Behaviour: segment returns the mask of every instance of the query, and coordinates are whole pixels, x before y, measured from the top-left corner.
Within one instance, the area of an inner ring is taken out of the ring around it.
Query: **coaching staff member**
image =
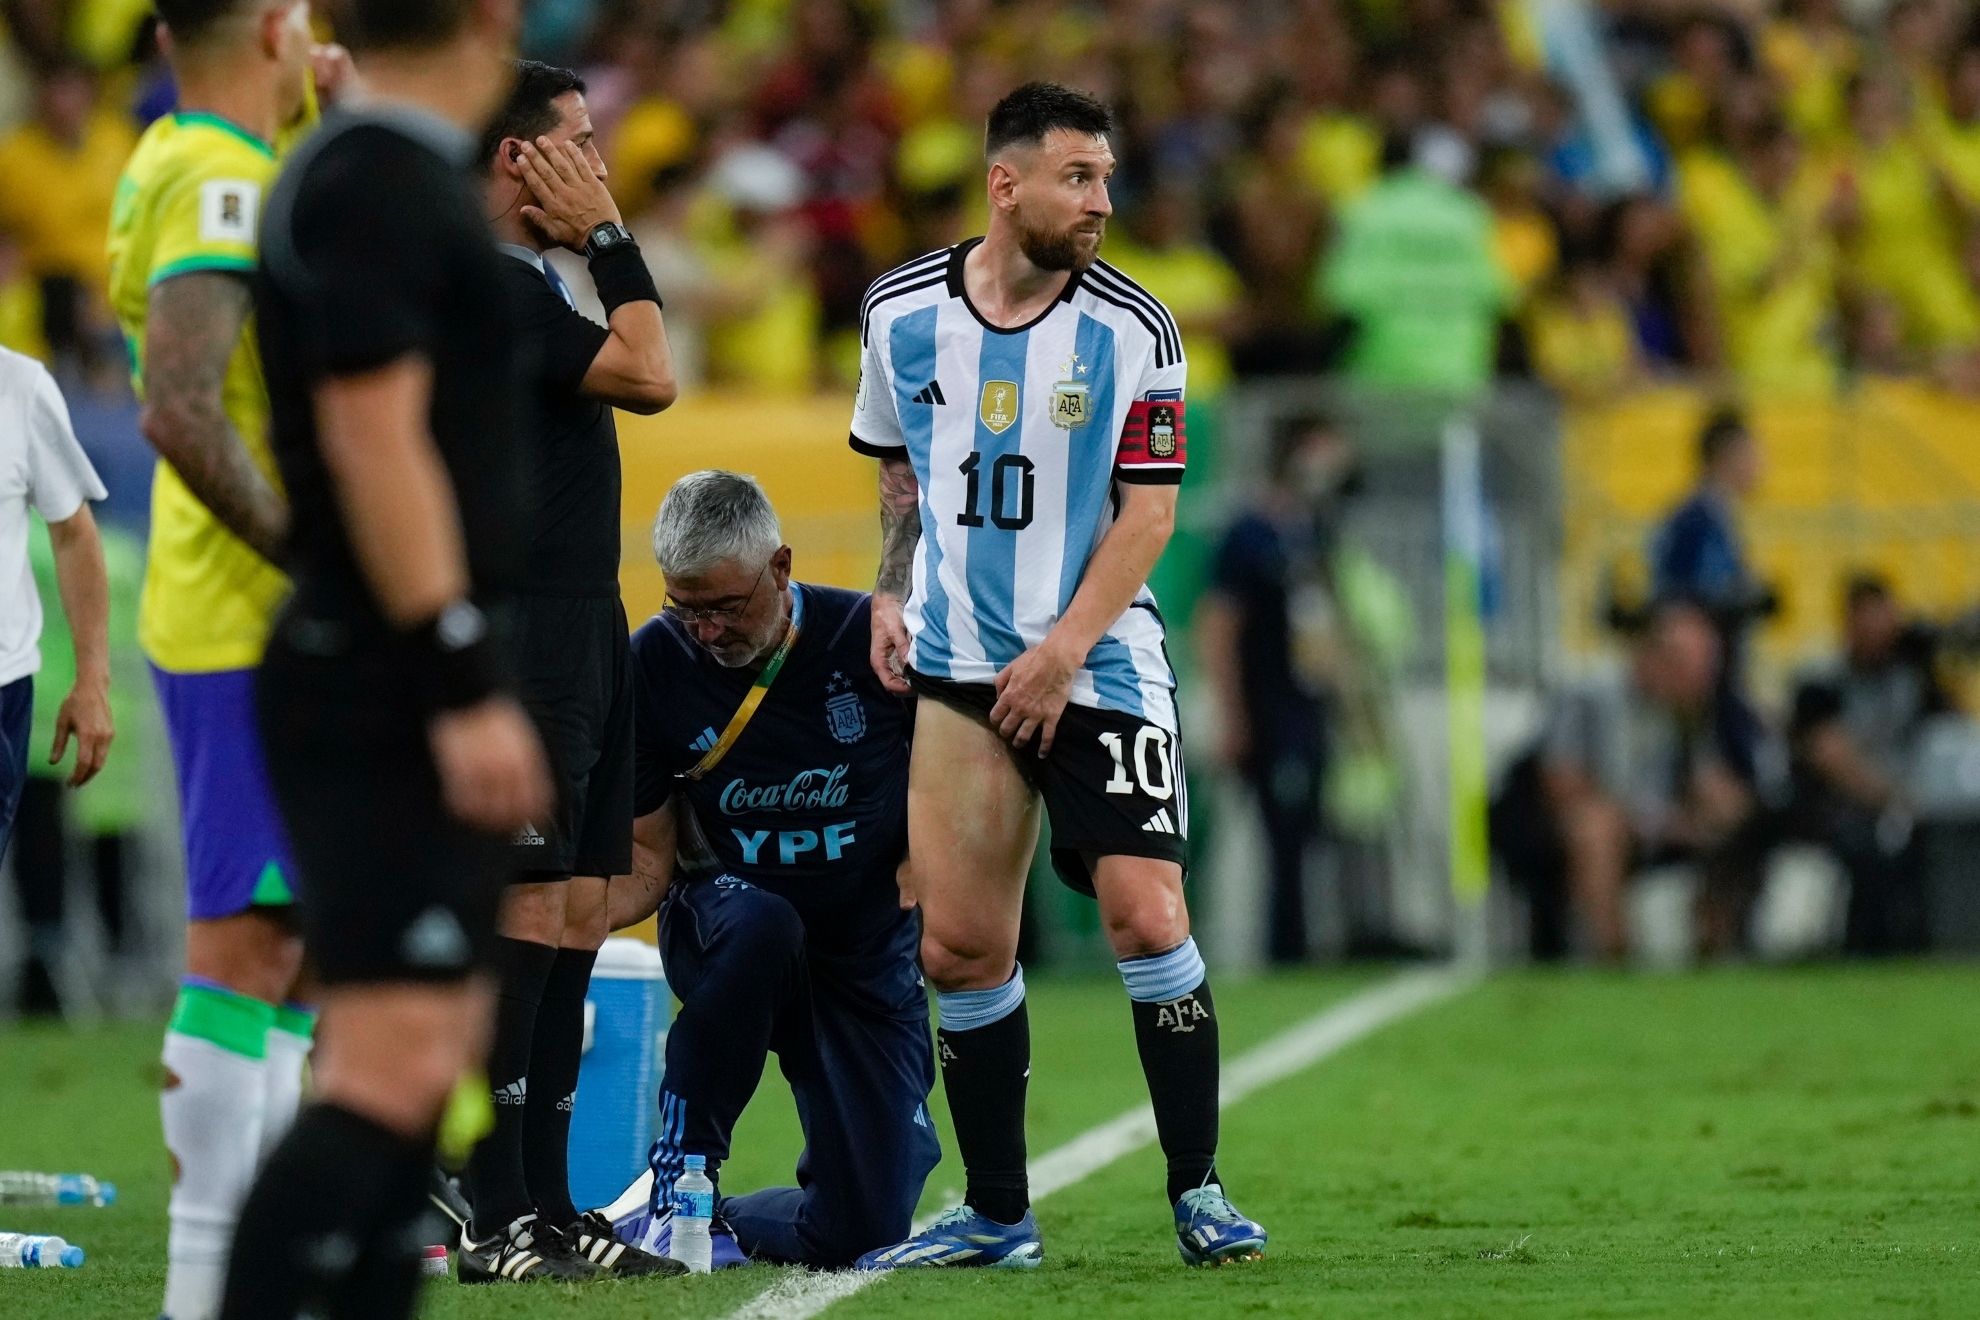
[[[641,919],[663,900],[659,936],[670,986],[683,1004],[669,1031],[651,1171],[608,1209],[621,1235],[657,1252],[672,1246],[672,1191],[689,1155],[702,1155],[717,1186],[737,1122],[773,1050],[795,1098],[805,1140],[793,1185],[720,1199],[712,1251],[716,1268],[755,1259],[833,1269],[905,1236],[940,1147],[924,1106],[936,1076],[915,914],[902,908],[897,873],[906,851],[912,704],[884,690],[866,661],[872,605],[868,594],[796,582],[774,509],[753,477],[711,469],[680,478],[661,503],[652,543],[669,588],[666,608],[632,639],[637,679],[636,871],[613,886],[614,926]],[[694,859],[676,872],[677,853]]]
[[[513,424],[514,336],[500,263],[471,168],[476,134],[509,90],[519,17],[516,0],[345,0],[338,19],[371,94],[328,118],[286,167],[265,208],[256,298],[276,457],[291,504],[292,597],[276,625],[258,681],[259,713],[272,784],[295,847],[305,940],[324,985],[314,1098],[263,1167],[240,1217],[223,1304],[223,1320],[288,1320],[298,1314],[389,1320],[411,1314],[419,1280],[415,1223],[423,1211],[438,1119],[458,1078],[482,1057],[489,998],[475,975],[488,962],[505,838],[552,801],[540,743],[511,686],[501,620],[521,574],[529,519],[527,458]]]
[[[581,78],[569,70],[523,60],[508,99],[481,137],[484,202],[499,244],[505,292],[535,372],[534,406],[526,410],[522,435],[534,461],[537,510],[516,616],[521,697],[544,739],[558,798],[553,814],[522,826],[511,844],[515,879],[503,895],[494,954],[501,982],[487,1073],[496,1102],[494,1128],[476,1150],[467,1170],[473,1213],[462,1242],[460,1278],[477,1282],[682,1272],[678,1264],[620,1242],[602,1216],[580,1217],[569,1195],[566,1152],[582,1048],[584,999],[596,952],[606,936],[607,879],[632,869],[633,703],[629,631],[618,593],[620,464],[612,407],[652,414],[672,403],[676,391],[659,299],[644,260],[623,228],[595,145]],[[553,246],[584,253],[609,319],[609,329],[579,314],[542,253]]]

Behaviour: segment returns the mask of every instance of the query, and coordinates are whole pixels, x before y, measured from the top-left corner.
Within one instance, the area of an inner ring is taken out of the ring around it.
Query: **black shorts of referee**
[[[520,695],[542,738],[557,794],[554,819],[526,824],[506,847],[511,880],[521,883],[545,883],[576,876],[608,878],[630,872],[634,792],[632,659],[626,614],[617,595],[531,595],[519,597],[515,616]]]

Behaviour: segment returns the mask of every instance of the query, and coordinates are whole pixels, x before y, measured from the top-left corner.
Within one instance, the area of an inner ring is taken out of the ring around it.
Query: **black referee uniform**
[[[529,824],[511,841],[517,880],[540,881],[575,875],[609,878],[630,871],[633,791],[632,683],[628,625],[619,594],[621,468],[613,409],[580,389],[586,374],[611,335],[609,330],[577,312],[566,286],[538,253],[502,243],[503,285],[526,355],[534,359],[535,397],[523,423],[525,447],[534,455],[536,511],[516,613],[520,692],[542,735],[559,792],[556,820]]]
[[[465,169],[474,141],[446,122],[402,107],[371,114],[332,114],[286,170],[267,207],[256,316],[271,405],[273,445],[291,505],[292,596],[277,624],[258,678],[258,697],[270,774],[298,857],[306,942],[325,983],[458,979],[483,962],[491,938],[503,857],[500,843],[456,821],[444,807],[427,731],[437,695],[425,689],[413,642],[388,624],[356,561],[317,437],[311,392],[325,377],[359,373],[419,353],[433,366],[431,429],[456,495],[475,600],[501,637],[520,578],[530,517],[528,461],[513,422],[515,339],[494,243]]]
[[[323,983],[332,988],[458,983],[486,962],[493,933],[505,842],[461,824],[446,808],[427,730],[437,710],[473,705],[504,684],[503,620],[520,577],[530,515],[528,467],[513,426],[514,334],[503,293],[501,265],[468,166],[475,144],[461,128],[407,103],[330,115],[285,169],[264,212],[262,258],[256,282],[258,336],[271,405],[273,447],[290,503],[292,596],[277,621],[256,685],[269,778],[294,844],[304,939]],[[434,1138],[408,1137],[349,1107],[311,1103],[257,1177],[233,1244],[223,1317],[234,1320],[314,1313],[387,1319],[411,1314],[419,1281],[417,1250]],[[327,379],[362,374],[417,355],[431,367],[429,429],[454,492],[471,584],[471,602],[457,602],[429,626],[408,632],[389,622],[357,560],[315,423],[314,392]]]
[[[608,878],[630,872],[633,789],[633,693],[629,631],[618,587],[621,473],[613,409],[581,388],[611,332],[575,311],[569,292],[537,251],[501,243],[501,284],[525,362],[526,396],[521,435],[533,462],[536,510],[514,616],[520,696],[541,734],[556,789],[555,818],[525,823],[507,846],[510,880],[525,883],[567,881],[572,875]],[[585,997],[596,954],[589,949],[551,946],[502,934],[494,942],[501,987],[486,1073],[497,1104],[494,1128],[475,1150],[466,1172],[472,1211],[463,1251],[493,1251],[486,1261],[463,1256],[464,1268],[498,1267],[509,1226],[535,1215],[535,1225],[572,1235],[571,1246],[625,1254],[598,1225],[581,1225],[567,1185],[569,1130],[582,1055]],[[658,302],[637,249],[614,254],[610,269],[636,268],[635,291]],[[552,1250],[552,1239],[532,1228],[532,1251]]]

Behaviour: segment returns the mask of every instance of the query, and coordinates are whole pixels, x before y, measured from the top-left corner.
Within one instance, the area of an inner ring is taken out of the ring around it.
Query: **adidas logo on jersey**
[[[496,1105],[519,1106],[526,1104],[526,1078],[520,1078],[491,1091],[491,1098]]]
[[[516,833],[511,840],[513,846],[544,846],[547,842],[543,835],[531,824],[526,822]]]
[[[690,750],[705,753],[713,748],[719,739],[717,732],[711,727],[707,727],[690,745]]]
[[[1141,827],[1144,832],[1150,832],[1166,834],[1177,834],[1178,832],[1168,811],[1165,807],[1160,809]]]
[[[911,402],[933,405],[946,405],[946,400],[941,389],[939,381],[931,380],[923,389],[912,397]]]
[[[558,1112],[567,1114],[572,1112],[574,1107],[575,1090],[558,1101],[555,1108]]]

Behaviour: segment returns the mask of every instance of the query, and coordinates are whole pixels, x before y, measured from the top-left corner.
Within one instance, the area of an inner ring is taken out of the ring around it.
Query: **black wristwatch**
[[[607,221],[595,226],[587,236],[582,253],[588,261],[616,248],[632,242],[632,237],[624,227],[616,223]]]

